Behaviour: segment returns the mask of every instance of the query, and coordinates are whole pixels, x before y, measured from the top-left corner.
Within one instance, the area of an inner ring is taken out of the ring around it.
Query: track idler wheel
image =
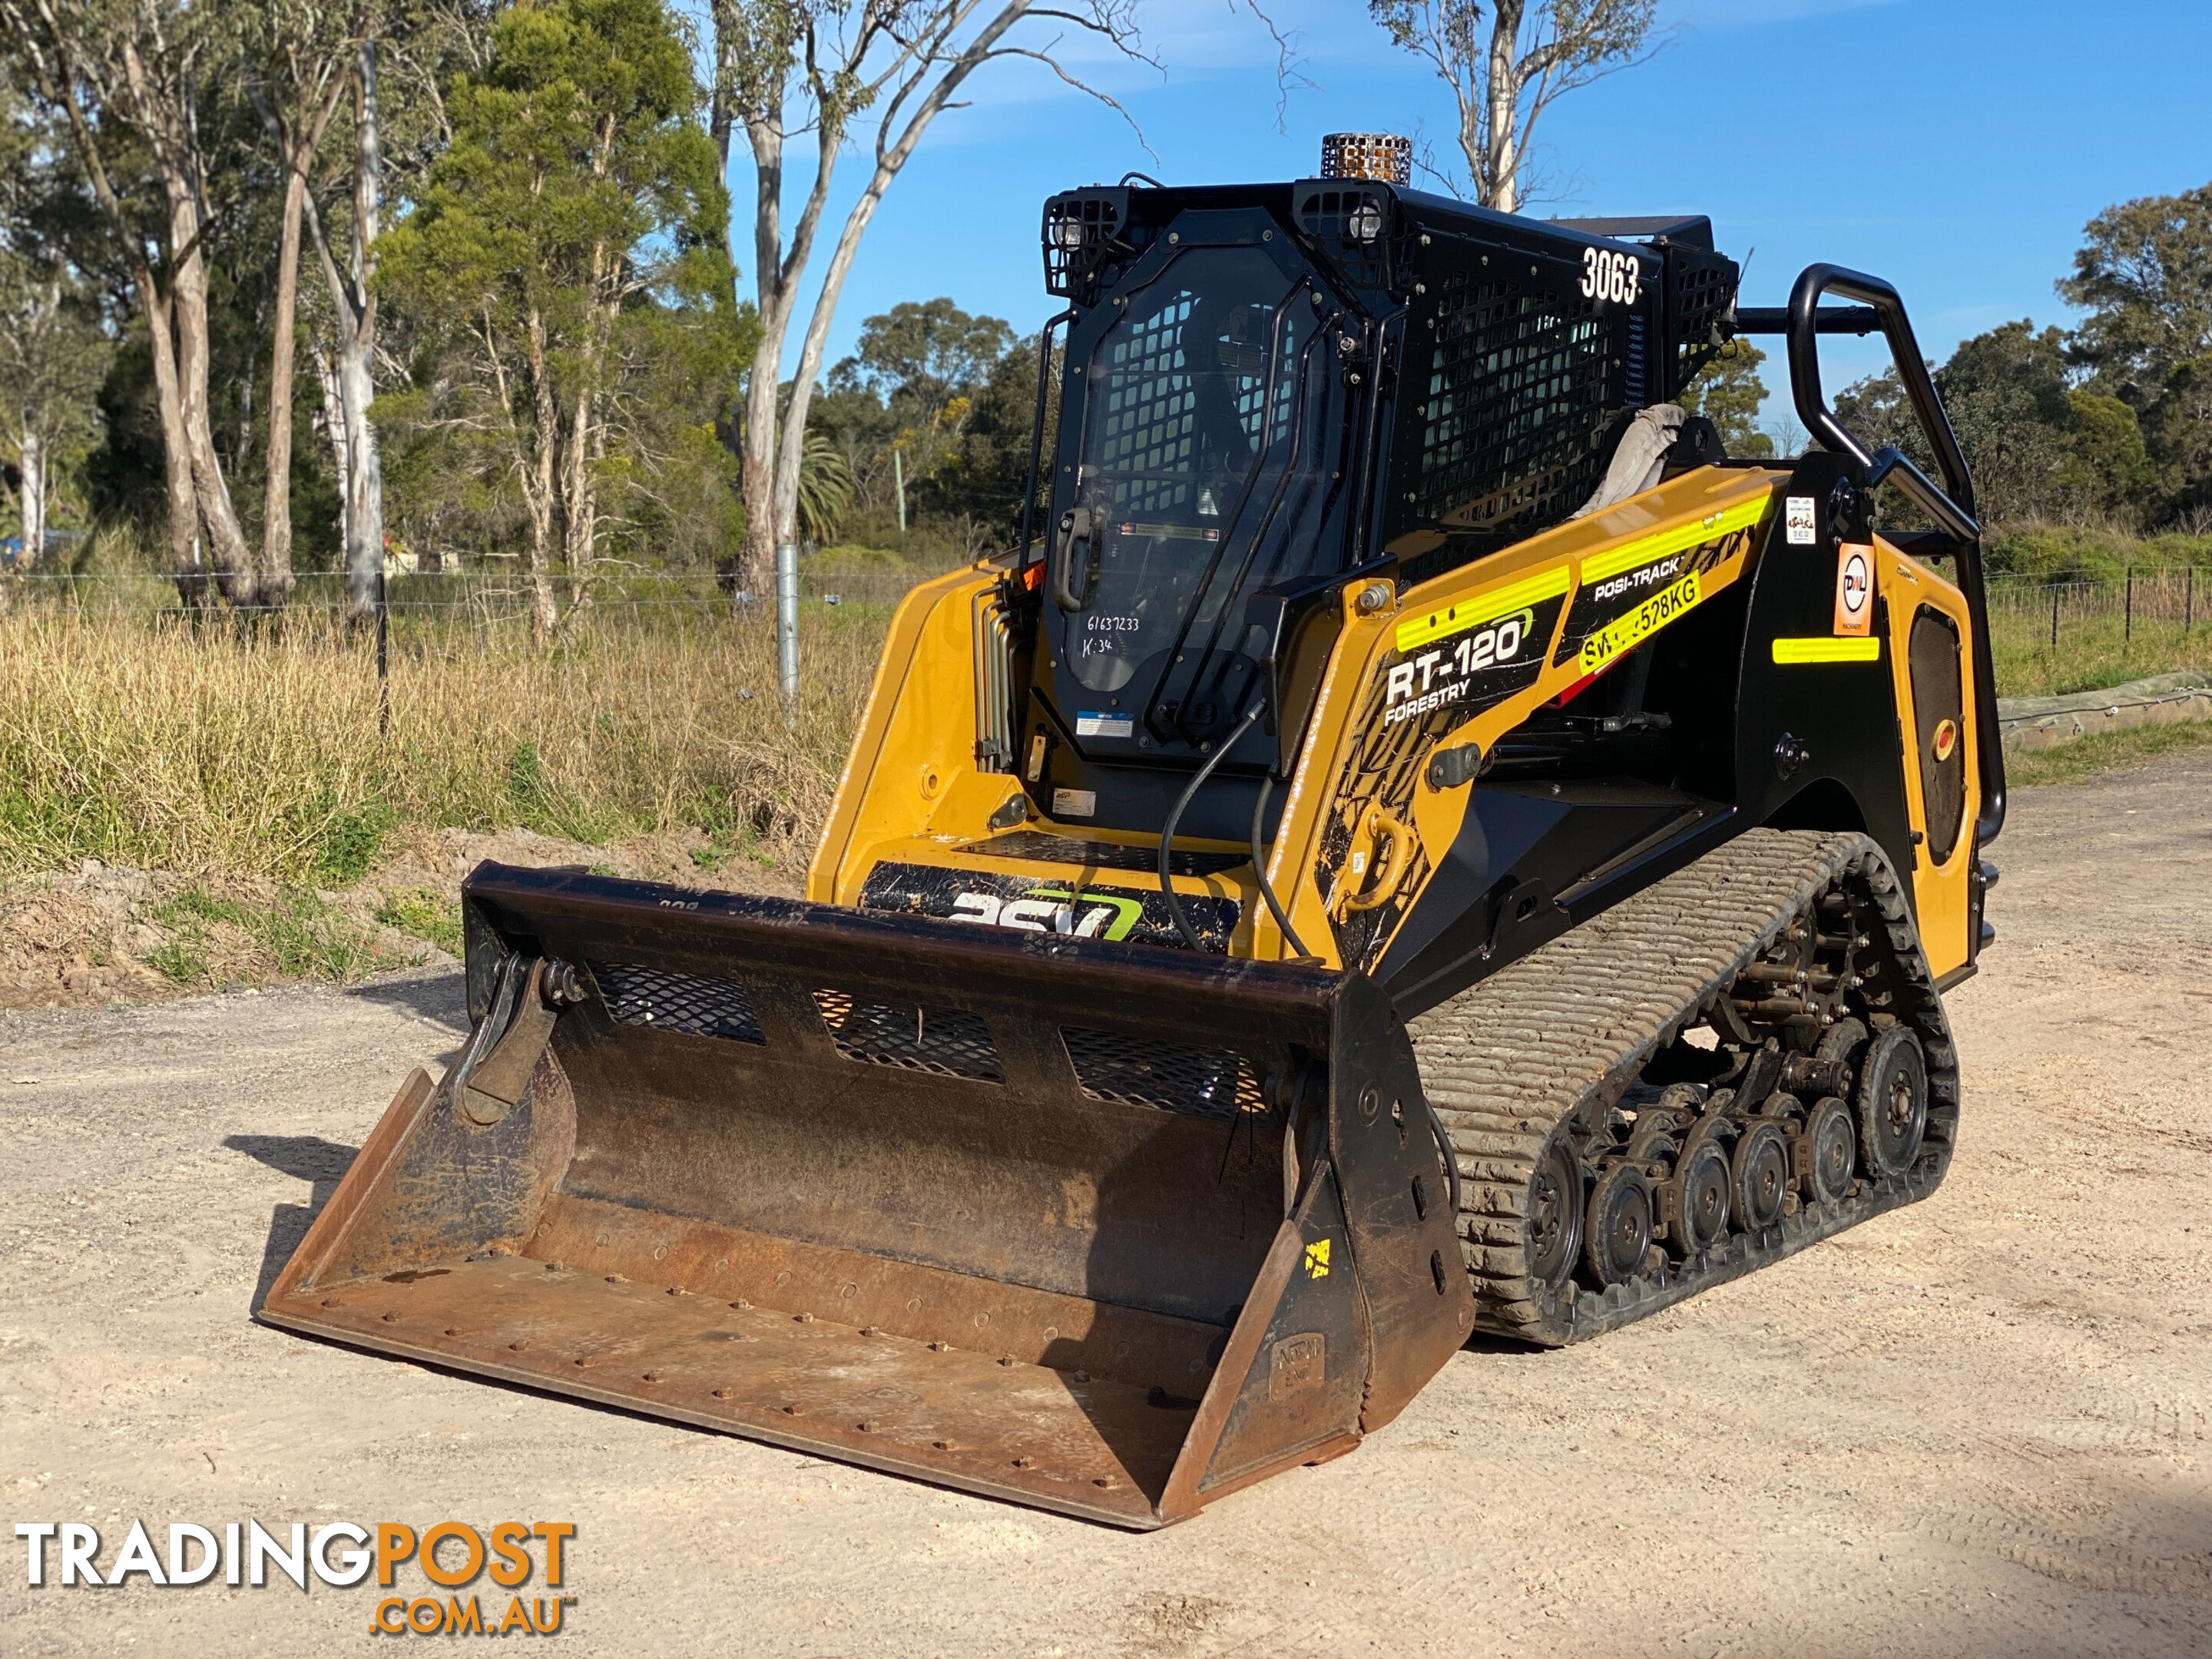
[[[1568,1146],[1555,1141],[1545,1152],[1531,1180],[1527,1220],[1528,1274],[1538,1285],[1554,1290],[1566,1283],[1582,1251],[1584,1213],[1583,1184],[1577,1161]]]
[[[1654,1216],[1653,1192],[1644,1170],[1632,1162],[1617,1162],[1600,1177],[1590,1197],[1585,1229],[1584,1255],[1589,1272],[1601,1286],[1626,1283],[1641,1272],[1652,1243]]]
[[[1788,1139],[1780,1124],[1764,1121],[1753,1123],[1738,1141],[1731,1163],[1733,1195],[1738,1223],[1745,1231],[1756,1235],[1780,1224],[1790,1184],[1790,1164]]]
[[[1821,1204],[1837,1204],[1850,1195],[1852,1184],[1857,1139],[1852,1115],[1846,1103],[1834,1096],[1817,1101],[1812,1111],[1807,1131],[1810,1167],[1810,1190],[1814,1198]]]
[[[1927,1126],[1928,1086],[1926,1063],[1919,1038],[1907,1025],[1893,1026],[1872,1044],[1860,1066],[1856,1101],[1860,1143],[1869,1171],[1879,1178],[1902,1178],[1913,1167]]]

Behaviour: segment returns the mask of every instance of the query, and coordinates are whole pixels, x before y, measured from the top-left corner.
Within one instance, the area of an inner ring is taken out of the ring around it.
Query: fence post
[[[388,737],[390,726],[388,679],[388,612],[386,567],[380,558],[375,599],[376,614],[376,665],[379,696],[379,729],[380,737]]]
[[[2130,562],[2125,568],[2125,592],[2124,621],[2124,645],[2131,641],[2132,626],[2132,603],[2134,576],[2133,566]]]
[[[2050,648],[2055,653],[2058,641],[2060,592],[2060,584],[2055,580],[2051,584],[2051,601],[2050,637]]]
[[[2193,595],[2195,567],[2192,563],[2185,570],[2185,637],[2193,631]]]
[[[797,544],[779,542],[775,549],[776,609],[780,682],[787,724],[794,724],[799,689],[798,594]]]

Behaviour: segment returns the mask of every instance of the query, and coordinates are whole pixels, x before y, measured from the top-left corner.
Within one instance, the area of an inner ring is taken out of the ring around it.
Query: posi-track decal
[[[1734,552],[1733,532],[1754,526],[1768,509],[1771,498],[1762,498],[1729,507],[1699,522],[1584,560],[1567,623],[1553,659],[1556,665],[1579,658],[1580,672],[1594,674],[1625,652],[1702,602],[1707,589],[1701,578]]]
[[[1031,876],[884,861],[872,869],[864,884],[859,908],[893,914],[921,915],[1025,933],[1048,933],[1182,948],[1183,943],[1158,888],[1081,887]],[[1183,908],[1206,951],[1225,951],[1242,909],[1237,899],[1179,892]]]

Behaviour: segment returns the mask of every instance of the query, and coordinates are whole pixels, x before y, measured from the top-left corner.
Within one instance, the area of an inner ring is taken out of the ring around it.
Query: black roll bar
[[[1784,333],[1795,408],[1807,429],[1826,449],[1850,456],[1867,469],[1871,487],[1893,481],[1936,520],[1955,561],[1959,583],[1972,617],[1978,750],[1984,798],[1976,826],[1977,847],[1997,839],[2006,817],[2007,790],[1993,675],[1981,538],[1970,471],[1919,348],[1899,292],[1885,280],[1827,263],[1806,267],[1795,283],[1787,308],[1741,307],[1733,314],[1733,333]],[[1893,446],[1871,451],[1840,423],[1822,392],[1817,337],[1824,333],[1869,333],[1877,325],[1887,338],[1897,373],[1945,483],[1940,487]],[[1822,308],[1820,301],[1831,291],[1859,305]]]

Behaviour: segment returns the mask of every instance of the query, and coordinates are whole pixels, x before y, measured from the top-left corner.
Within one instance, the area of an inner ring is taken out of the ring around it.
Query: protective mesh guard
[[[672,1030],[752,1043],[764,1043],[765,1038],[744,988],[735,981],[666,971],[630,964],[595,962],[589,964],[610,1015],[617,1024]]]
[[[1669,250],[1668,267],[1673,289],[1671,300],[1674,342],[1669,382],[1662,390],[1663,398],[1673,399],[1721,349],[1717,324],[1736,295],[1736,267],[1722,255],[1682,247]]]
[[[1605,459],[1597,441],[1607,418],[1612,334],[1589,299],[1458,270],[1445,276],[1439,298],[1416,488],[1418,513],[1455,527],[1502,531],[1556,521],[1588,497]]]
[[[813,994],[826,1027],[840,1054],[851,1060],[977,1080],[1004,1082],[1003,1066],[983,1018],[969,1012],[858,1000],[844,992],[818,988]]]
[[[1243,1112],[1265,1112],[1267,1103],[1249,1062],[1229,1051],[1186,1048],[1127,1035],[1075,1027],[1062,1027],[1062,1039],[1085,1092],[1094,1097],[1227,1121]]]

